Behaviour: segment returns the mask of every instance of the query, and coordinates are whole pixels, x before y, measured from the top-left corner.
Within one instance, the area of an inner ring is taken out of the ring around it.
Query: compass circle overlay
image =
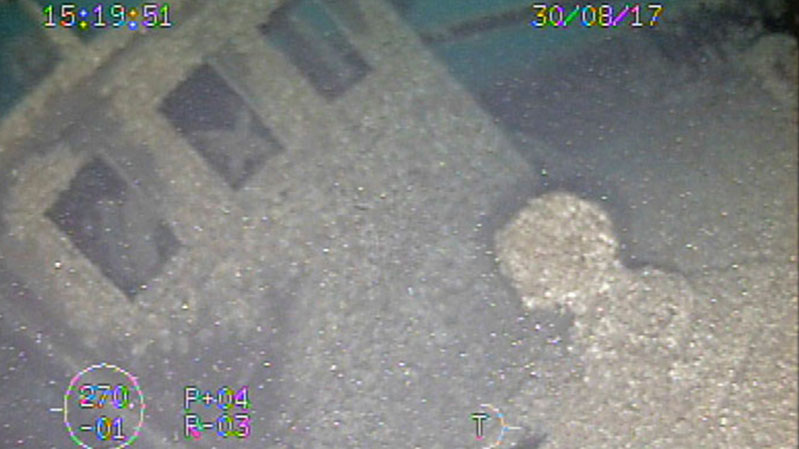
[[[131,374],[127,371],[113,364],[109,364],[103,363],[92,365],[78,372],[71,380],[64,395],[64,405],[63,409],[64,417],[64,424],[69,434],[71,440],[77,445],[85,449],[95,449],[80,439],[76,434],[72,426],[68,420],[68,405],[71,394],[77,390],[77,386],[83,376],[97,369],[110,369],[124,376],[128,380],[139,397],[140,408],[139,417],[139,421],[135,427],[132,436],[126,441],[118,446],[115,446],[111,449],[122,449],[127,447],[137,440],[143,425],[146,406],[143,393],[136,377]]]

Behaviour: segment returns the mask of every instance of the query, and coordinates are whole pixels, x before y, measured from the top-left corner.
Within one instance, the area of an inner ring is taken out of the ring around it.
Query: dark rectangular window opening
[[[310,82],[318,93],[330,101],[339,97],[368,74],[371,68],[347,39],[345,35],[324,7],[314,0],[302,0],[287,3],[276,10],[267,22],[258,27],[261,32],[271,44],[275,45],[303,74]]]
[[[147,283],[160,273],[164,265],[177,251],[181,245],[167,224],[157,216],[142,198],[130,189],[115,169],[100,158],[95,158],[82,167],[71,181],[69,187],[61,193],[56,201],[45,213],[87,258],[130,299],[147,287]]]
[[[241,97],[211,65],[204,63],[194,70],[185,81],[167,95],[159,108],[179,133],[183,135],[214,171],[220,175],[231,188],[238,190],[263,166],[268,158],[282,151],[283,147]]]

